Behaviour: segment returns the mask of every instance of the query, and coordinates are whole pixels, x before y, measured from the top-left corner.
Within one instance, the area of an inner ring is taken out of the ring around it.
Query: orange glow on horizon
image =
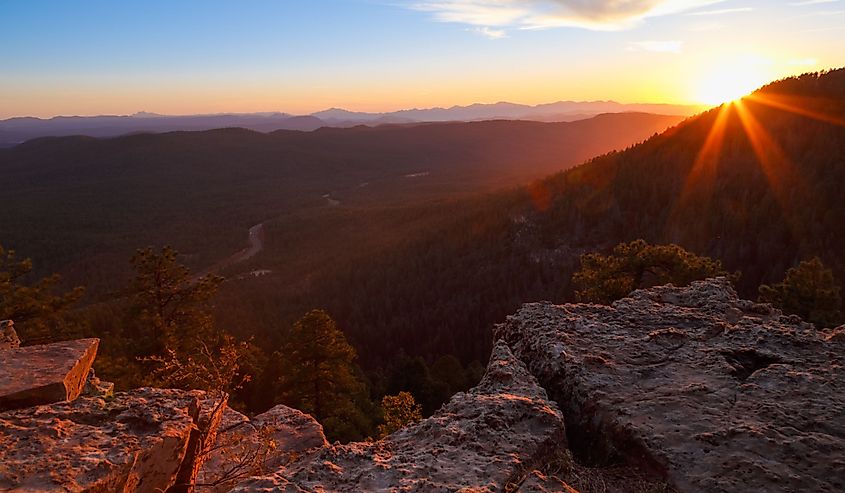
[[[736,101],[772,80],[775,76],[765,57],[757,55],[747,55],[729,60],[721,59],[705,73],[700,76],[697,85],[697,99],[704,103],[718,105]]]

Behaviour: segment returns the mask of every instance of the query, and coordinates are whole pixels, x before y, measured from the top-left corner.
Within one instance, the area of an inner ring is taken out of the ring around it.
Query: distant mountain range
[[[636,112],[669,115],[689,116],[702,111],[704,107],[695,105],[643,104],[625,104],[612,101],[593,101],[587,102],[562,101],[532,106],[505,102],[489,104],[475,104],[467,106],[454,106],[447,108],[411,109],[385,113],[371,113],[353,112],[335,108],[311,114],[327,123],[343,125],[348,122],[363,123],[398,123],[489,120],[494,119],[525,120],[551,122],[573,121],[588,118],[604,113]]]
[[[686,116],[700,112],[704,107],[691,105],[645,104],[625,104],[609,101],[575,102],[571,100],[533,106],[504,102],[444,108],[412,109],[381,113],[355,112],[334,108],[307,115],[294,115],[280,112],[191,115],[164,115],[142,112],[131,115],[109,115],[85,117],[75,116],[62,116],[46,119],[30,117],[17,117],[0,121],[0,147],[9,147],[37,137],[80,135],[95,137],[110,137],[134,133],[157,133],[173,131],[198,131],[220,128],[239,127],[262,132],[281,130],[312,131],[322,127],[350,127],[359,125],[374,126],[386,124],[408,124],[426,122],[493,120],[497,119],[551,122],[567,122],[590,118],[599,114],[633,112]]]

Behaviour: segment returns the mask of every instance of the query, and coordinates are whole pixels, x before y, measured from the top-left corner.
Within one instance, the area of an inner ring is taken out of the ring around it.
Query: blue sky
[[[723,93],[749,88],[785,75],[845,65],[845,1],[669,0],[590,1],[574,0],[155,0],[142,1],[0,0],[0,118],[27,115],[134,113],[141,110],[175,114],[235,111],[282,111],[304,113],[335,106],[359,110],[383,110],[506,100],[529,103],[565,100],[615,99],[625,102],[715,103]]]

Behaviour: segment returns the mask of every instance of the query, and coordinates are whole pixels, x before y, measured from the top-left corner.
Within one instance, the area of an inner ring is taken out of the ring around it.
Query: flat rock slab
[[[433,491],[455,491],[490,492],[513,491],[559,447],[565,447],[565,433],[562,415],[554,404],[548,400],[545,392],[504,344],[496,344],[484,377],[478,386],[466,393],[457,394],[433,416],[374,442],[331,446],[303,456],[280,468],[275,474],[247,481],[231,491],[240,493],[282,491],[290,492]]]
[[[84,397],[71,401],[0,413],[0,491],[33,492],[136,492],[151,493],[168,491],[181,475],[190,476],[190,471],[201,464],[187,453],[191,434],[213,415],[209,401],[203,392],[144,388],[118,393],[108,399]]]
[[[85,383],[98,349],[99,339],[81,339],[50,344],[30,346],[0,350],[0,411],[76,399],[84,389]]]
[[[497,338],[503,338],[561,407],[566,419],[572,449],[593,461],[621,460],[651,469],[666,478],[673,487],[683,492],[741,491],[746,492],[845,492],[845,340],[840,330],[825,332],[765,305],[739,299],[728,281],[714,278],[682,288],[667,286],[637,291],[610,306],[579,304],[557,306],[547,303],[528,304],[494,331]]]

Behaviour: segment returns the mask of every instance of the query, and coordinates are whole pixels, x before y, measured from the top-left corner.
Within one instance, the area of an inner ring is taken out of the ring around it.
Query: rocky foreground
[[[433,416],[376,442],[325,447],[285,465],[269,476],[250,480],[233,491],[240,493],[283,491],[456,491],[467,487],[477,492],[514,491],[535,468],[542,466],[565,441],[563,418],[555,405],[549,401],[544,391],[504,344],[498,344],[494,349],[485,375],[478,386],[466,393],[457,394]]]
[[[115,394],[90,376],[81,391],[78,375],[89,375],[88,343],[65,343],[61,352],[49,347],[17,348],[13,341],[0,351],[0,375],[25,367],[24,359],[48,352],[66,355],[51,365],[51,374],[0,381],[0,491],[247,492],[400,491],[621,491],[740,492],[845,491],[845,327],[825,332],[767,306],[739,299],[726,279],[713,279],[682,288],[667,286],[638,291],[611,306],[528,304],[495,329],[496,343],[483,381],[469,392],[457,394],[433,416],[378,441],[340,445],[327,443],[318,422],[300,412],[281,405],[251,419],[225,407],[225,397],[178,390],[141,389]],[[23,393],[52,401],[23,408],[20,400],[1,398],[21,391],[27,379],[53,391]],[[6,324],[4,340],[15,341]]]
[[[563,409],[575,454],[597,463],[619,462],[636,464],[666,479],[676,490],[687,492],[737,491],[744,492],[845,491],[845,327],[825,334],[794,316],[787,317],[773,307],[739,299],[727,280],[717,279],[694,283],[685,289],[667,286],[637,291],[610,306],[529,304],[494,330],[496,337],[506,342]]]

